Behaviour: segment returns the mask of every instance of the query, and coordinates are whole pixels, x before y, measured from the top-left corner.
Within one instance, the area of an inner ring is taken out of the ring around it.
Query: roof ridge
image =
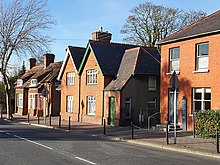
[[[78,48],[87,49],[84,47],[76,46],[70,45],[68,45],[68,49],[69,47]]]
[[[177,34],[178,34],[186,30],[186,29],[190,29],[189,28],[194,26],[201,22],[205,21],[203,20],[207,20],[207,19],[216,15],[219,13],[220,13],[220,10],[217,11],[211,14],[206,16],[199,20],[183,28],[175,32],[164,38],[159,41],[159,44],[163,42],[163,41],[169,37],[169,38],[176,35]]]

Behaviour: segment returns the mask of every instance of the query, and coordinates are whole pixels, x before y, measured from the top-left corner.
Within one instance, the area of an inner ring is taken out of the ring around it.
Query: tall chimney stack
[[[51,64],[51,63],[55,63],[54,62],[55,55],[53,54],[48,53],[44,54],[44,68],[45,68]]]
[[[28,69],[32,69],[35,65],[36,67],[36,58],[30,58],[29,60],[29,64],[30,68]]]
[[[97,41],[103,42],[110,43],[112,35],[112,34],[107,31],[105,32],[103,32],[103,28],[101,26],[98,31],[92,33],[92,40]]]

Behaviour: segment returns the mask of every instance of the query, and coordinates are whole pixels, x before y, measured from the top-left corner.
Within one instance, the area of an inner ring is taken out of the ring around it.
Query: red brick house
[[[54,62],[54,59],[55,55],[53,54],[45,54],[44,57],[44,65],[38,66],[36,66],[36,59],[31,58],[29,61],[30,63],[30,68],[21,78],[17,80],[15,95],[16,95],[16,104],[15,113],[19,114],[20,115],[25,115],[28,113],[33,116],[38,114],[38,115],[42,116],[44,111],[46,116],[49,115],[59,115],[60,109],[60,93],[56,90],[57,86],[61,83],[56,79],[62,64],[62,62]]]
[[[137,48],[137,51],[136,51],[130,55],[135,55],[134,59],[138,58],[135,53],[141,53],[140,57],[145,50],[146,49],[135,45],[130,45],[114,43],[111,43],[111,33],[103,32],[101,28],[100,30],[92,34],[92,40],[89,41],[85,50],[82,47],[80,52],[76,50],[80,48],[75,48],[75,52],[68,47],[65,59],[61,70],[58,77],[61,81],[61,111],[62,119],[67,119],[70,115],[72,120],[77,120],[83,122],[102,124],[104,118],[108,119],[108,113],[108,109],[105,109],[107,101],[105,101],[105,93],[105,89],[111,81],[117,78],[118,71],[121,64],[122,59],[125,54],[126,50],[133,48]],[[74,82],[72,87],[68,86],[67,81],[68,81],[67,74],[73,72],[74,72]],[[159,64],[157,61],[157,65],[158,73],[155,75],[159,81]],[[118,126],[119,124],[119,120],[116,120],[113,125]],[[79,67],[75,59],[81,60]],[[120,118],[120,115],[116,115],[115,119]],[[151,58],[153,59],[158,57],[160,59],[157,52],[156,57]],[[77,54],[78,58],[72,57]],[[158,91],[158,101],[159,99],[159,89]],[[147,53],[151,53],[156,51],[151,51]],[[107,96],[106,99],[110,100]],[[135,63],[137,61],[131,61]],[[128,72],[131,74],[134,72]],[[159,112],[159,105],[158,110]],[[118,108],[117,111],[118,114]]]
[[[173,110],[174,106],[173,99],[173,93],[169,81],[174,70],[177,73],[179,82],[177,96],[177,121],[183,128],[192,129],[192,114],[201,110],[210,109],[220,109],[220,89],[218,85],[219,81],[219,77],[218,68],[220,64],[220,50],[219,46],[220,40],[220,11],[218,11],[181,30],[161,40],[159,44],[161,47],[161,69],[160,101],[161,123],[165,123],[166,121],[173,122]]]

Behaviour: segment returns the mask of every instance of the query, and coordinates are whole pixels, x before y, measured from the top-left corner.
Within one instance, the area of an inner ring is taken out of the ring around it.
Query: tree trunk
[[[11,91],[10,90],[11,86],[7,76],[6,73],[3,72],[2,74],[3,76],[5,89],[6,97],[6,105],[7,119],[10,119],[12,115],[11,106]]]

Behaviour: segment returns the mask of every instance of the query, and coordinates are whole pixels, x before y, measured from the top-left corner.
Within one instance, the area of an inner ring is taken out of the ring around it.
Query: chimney
[[[55,55],[53,54],[48,53],[44,54],[44,68],[45,68],[51,64],[51,63],[55,63],[54,62]]]
[[[31,58],[29,60],[29,64],[31,70],[35,65],[36,67],[36,58]]]
[[[92,33],[92,40],[97,41],[110,43],[112,35],[112,34],[107,31],[105,32],[103,32],[103,28],[101,26],[98,31]]]

